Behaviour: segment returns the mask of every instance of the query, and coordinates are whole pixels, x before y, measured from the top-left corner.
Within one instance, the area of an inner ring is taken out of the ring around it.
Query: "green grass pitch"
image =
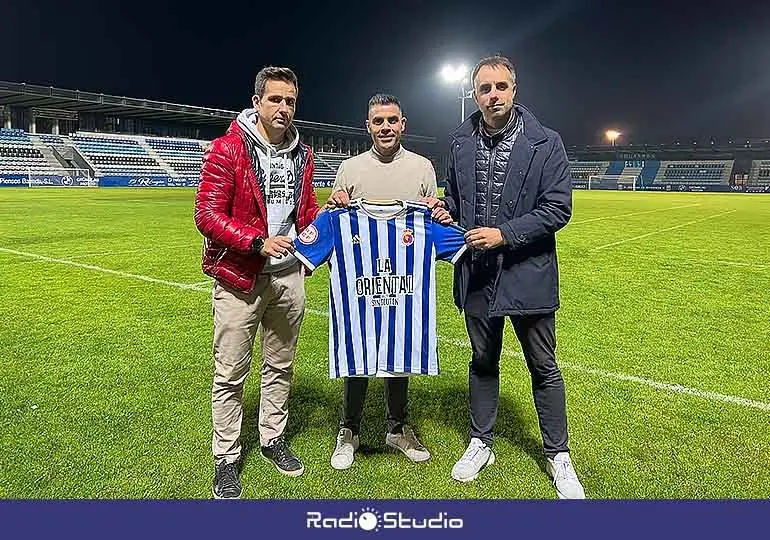
[[[192,221],[194,191],[185,189],[45,189],[0,189],[0,479],[0,498],[209,498],[211,486],[210,426],[211,336],[210,282],[200,271],[201,238]],[[566,379],[571,451],[589,498],[757,498],[769,495],[768,440],[770,410],[770,196],[589,191],[575,192],[573,221],[559,234],[562,309],[557,313],[558,356]],[[307,468],[304,477],[286,479],[259,458],[257,432],[258,378],[247,380],[243,439],[247,451],[242,478],[246,498],[555,498],[545,472],[529,378],[513,332],[506,328],[496,446],[497,462],[468,486],[450,480],[450,469],[466,446],[468,345],[463,320],[451,303],[451,266],[438,264],[440,377],[411,380],[410,417],[434,458],[418,466],[385,449],[382,380],[370,385],[359,454],[352,469],[339,473],[330,468],[343,383],[327,378],[327,273],[324,268],[307,280],[308,312],[302,329],[291,400],[288,438]]]

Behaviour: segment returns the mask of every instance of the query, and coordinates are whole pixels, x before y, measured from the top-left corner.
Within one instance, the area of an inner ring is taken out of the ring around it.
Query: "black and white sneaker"
[[[277,468],[279,472],[285,475],[295,477],[302,475],[304,471],[304,467],[301,461],[294,455],[283,437],[278,437],[269,443],[269,445],[261,447],[261,454],[264,459],[272,464]]]
[[[239,499],[242,492],[242,487],[240,482],[237,463],[230,463],[223,461],[215,465],[215,472],[212,492],[215,499]]]

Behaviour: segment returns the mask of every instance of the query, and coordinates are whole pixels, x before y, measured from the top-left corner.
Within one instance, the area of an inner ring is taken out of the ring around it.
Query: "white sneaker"
[[[338,434],[335,449],[331,457],[331,467],[338,470],[344,470],[350,468],[354,461],[354,454],[359,446],[359,439],[358,435],[354,435],[350,429],[346,428],[341,428]]]
[[[477,438],[472,438],[469,445],[461,458],[456,463],[453,467],[451,475],[453,479],[462,482],[469,482],[475,480],[484,467],[493,464],[495,460],[495,456],[491,448]]]
[[[547,457],[546,471],[553,480],[557,493],[559,499],[586,499],[584,489],[579,480],[574,469],[570,456],[568,452],[561,452],[552,459]]]

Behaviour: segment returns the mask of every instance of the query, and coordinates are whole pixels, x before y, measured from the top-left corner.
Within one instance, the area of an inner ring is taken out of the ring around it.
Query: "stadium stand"
[[[32,135],[22,130],[14,129],[0,129],[0,171],[4,173],[30,174],[49,174],[72,166],[60,158],[66,154],[66,149],[74,150],[93,171],[94,177],[129,176],[154,176],[174,178],[194,178],[199,177],[204,150],[208,142],[203,140],[154,137],[88,132],[77,132],[71,135],[36,134]],[[319,151],[315,154],[316,168],[315,180],[329,183],[334,181],[339,164],[350,155]]]
[[[314,181],[319,182],[332,182],[335,180],[337,171],[341,163],[350,156],[346,154],[342,154],[318,151],[314,154],[315,158],[315,168]]]
[[[770,160],[753,160],[751,166],[747,183],[750,186],[770,186]]]
[[[49,172],[51,167],[48,161],[34,145],[28,134],[22,130],[14,129],[0,129],[0,169],[1,173],[20,174],[28,173],[39,174]]]
[[[610,165],[610,161],[588,161],[586,162],[570,161],[570,168],[571,178],[577,180],[586,180],[593,176],[605,175]]]
[[[699,161],[660,161],[660,167],[654,179],[654,184],[671,184],[669,183],[706,185],[713,184],[729,184],[733,167],[733,160],[703,160]]]
[[[0,80],[0,175],[67,175],[72,172],[98,178],[101,185],[154,185],[193,186],[197,181],[206,141],[223,134],[239,111],[195,106]],[[570,172],[576,188],[587,189],[591,177],[623,178],[614,187],[627,187],[627,178],[635,178],[634,187],[651,190],[742,191],[744,187],[757,188],[750,192],[770,192],[770,138],[717,141],[712,139],[685,145],[679,143],[569,146]],[[316,158],[316,183],[328,186],[334,179],[341,162],[348,157],[367,150],[371,145],[370,137],[364,128],[297,120],[296,124],[305,142],[314,149]],[[444,184],[448,155],[438,153],[436,138],[406,134],[403,140],[407,147],[431,158],[437,173],[437,184]]]
[[[586,180],[590,177],[616,175],[638,178],[638,187],[660,185],[727,186],[730,182],[735,164],[734,160],[669,160],[663,161],[655,160],[633,161],[584,161],[572,160],[570,164],[572,180],[578,182]],[[755,185],[770,185],[770,161],[757,161],[752,169],[752,176]],[[762,184],[759,178],[761,169],[765,172],[767,184]],[[760,163],[766,164],[763,169]]]
[[[646,160],[642,168],[639,177],[641,187],[642,186],[649,186],[652,184],[660,169],[660,161],[654,160]]]
[[[621,170],[620,175],[634,178],[639,179],[641,175],[643,167],[637,165],[631,166],[627,165]]]
[[[625,167],[625,161],[619,161],[615,160],[615,161],[610,162],[609,166],[605,174],[613,176],[622,174]]]
[[[40,134],[36,136],[38,136],[43,143],[53,145],[61,145],[65,143],[64,137],[58,135],[46,134]]]
[[[63,150],[68,148],[77,152],[97,177],[131,176],[181,178],[198,178],[206,141],[201,140],[98,133],[80,131],[71,135],[31,134],[19,129],[0,129],[0,171],[9,174],[48,174],[67,166],[66,160],[62,160]],[[623,175],[638,177],[640,186],[675,184],[699,186],[726,186],[730,184],[735,160],[680,160],[631,162],[615,160],[573,160],[569,161],[571,178],[578,182],[605,175]],[[314,154],[316,167],[314,181],[329,186],[334,180],[340,164],[350,155],[325,151],[319,151]],[[765,187],[770,185],[770,160],[752,160],[745,185]]]
[[[78,132],[69,137],[73,144],[86,158],[93,167],[97,176],[120,175],[152,175],[165,176],[169,174],[139,141],[137,137],[127,136],[107,135],[96,133]]]
[[[150,148],[150,153],[156,153],[159,162],[167,164],[167,168],[171,170],[172,176],[176,175],[187,176],[197,176],[200,172],[204,148],[207,143],[205,141],[187,140],[164,138],[147,138],[146,141]]]

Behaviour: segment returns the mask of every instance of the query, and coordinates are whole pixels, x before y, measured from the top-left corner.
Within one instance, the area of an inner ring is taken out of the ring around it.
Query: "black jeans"
[[[349,377],[344,379],[344,394],[342,416],[340,423],[340,428],[349,428],[355,436],[359,433],[364,410],[364,405],[368,387],[369,377]],[[384,378],[387,421],[387,428],[389,433],[399,433],[406,422],[408,413],[407,407],[408,377]]]
[[[471,284],[465,311],[466,326],[473,352],[469,367],[470,418],[471,422],[470,435],[479,439],[491,446],[493,442],[493,429],[497,417],[499,401],[499,365],[503,343],[504,317],[489,317],[488,312],[494,280],[484,279],[482,284],[477,280]],[[551,458],[560,452],[568,452],[568,441],[565,388],[562,376],[556,361],[555,313],[542,315],[510,317],[525,358],[531,377],[534,401],[546,455]]]

